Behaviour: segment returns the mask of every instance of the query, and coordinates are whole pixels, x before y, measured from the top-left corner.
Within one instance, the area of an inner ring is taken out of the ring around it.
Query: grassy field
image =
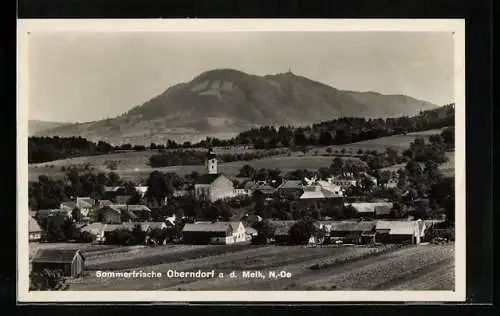
[[[411,246],[374,256],[367,256],[374,248],[355,246],[310,248],[302,246],[243,245],[238,247],[230,246],[197,246],[181,245],[137,250],[134,256],[114,254],[107,256],[88,256],[87,265],[92,268],[88,275],[71,283],[70,290],[373,290],[377,289],[422,290],[438,289],[445,290],[452,290],[454,286],[453,245],[431,245]],[[127,278],[97,278],[93,270],[98,268],[104,272],[113,268],[120,268],[124,271],[160,272],[164,275],[160,278],[139,279]],[[236,272],[237,278],[209,278],[203,279],[166,277],[168,270],[175,270],[180,272],[209,271],[223,272],[226,276],[232,271]],[[361,259],[316,270],[309,268],[319,262],[342,261],[343,258],[357,258]],[[291,278],[278,279],[268,278],[269,271],[285,271],[291,273]],[[262,271],[267,278],[244,278],[241,271]],[[131,258],[147,257],[157,259],[141,261],[143,265],[131,264]],[[189,254],[199,252],[195,258]],[[175,256],[177,260],[169,260]]]
[[[220,163],[217,168],[223,173],[232,178],[236,176],[243,165],[248,164],[257,169],[264,168],[278,168],[285,172],[292,171],[299,169],[311,169],[316,170],[322,167],[328,167],[332,164],[333,157],[317,156],[287,156],[285,157],[270,157],[249,161],[238,161],[226,163]],[[201,173],[205,173],[205,167],[201,165],[197,166],[177,166],[161,168],[152,168],[142,163],[136,165],[132,168],[133,162],[129,162],[119,165],[117,169],[113,171],[120,175],[123,179],[137,181],[147,178],[152,171],[157,170],[164,172],[174,172],[182,176],[190,173],[194,171]],[[29,179],[34,182],[40,175],[47,175],[56,178],[60,178],[64,176],[65,172],[61,171],[61,167],[67,165],[71,164],[70,159],[52,162],[48,166],[53,165],[56,167],[39,166],[29,165]],[[105,156],[94,156],[85,158],[95,168],[93,172],[111,172],[104,166],[98,164],[109,159],[110,154]],[[131,160],[139,161],[138,157],[130,153],[132,155]],[[123,153],[122,155],[122,160],[127,160]],[[75,158],[80,160],[84,158]]]
[[[346,148],[346,152],[356,154],[359,149],[374,151],[384,151],[389,147],[401,151],[409,147],[410,143],[417,137],[427,137],[431,135],[440,133],[441,129],[420,132],[386,137],[339,146],[317,147],[311,149],[306,153],[294,152],[287,155],[270,157],[249,161],[239,161],[219,164],[219,170],[228,176],[234,178],[243,165],[250,164],[256,169],[265,168],[278,168],[286,172],[298,169],[309,169],[316,170],[322,167],[329,167],[337,152]],[[39,175],[46,175],[56,178],[61,178],[66,173],[60,169],[72,165],[83,165],[88,163],[93,172],[110,172],[107,166],[107,162],[112,161],[117,162],[116,170],[112,170],[126,180],[137,181],[143,181],[154,170],[165,172],[175,172],[182,176],[195,171],[202,173],[206,170],[203,165],[193,166],[176,166],[161,168],[152,168],[148,165],[149,157],[157,152],[153,151],[144,151],[140,152],[128,151],[104,155],[73,158],[54,161],[45,163],[29,165],[29,180],[36,180]],[[442,168],[449,172],[453,171],[453,161]],[[237,152],[255,152],[255,149],[238,148]],[[235,150],[218,149],[217,153],[234,153]],[[331,153],[326,152],[328,147],[332,149]],[[390,167],[397,170],[399,166]],[[357,158],[344,158],[348,159],[359,159]]]

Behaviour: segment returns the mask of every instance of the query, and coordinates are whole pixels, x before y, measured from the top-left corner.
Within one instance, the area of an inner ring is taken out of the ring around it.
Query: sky
[[[219,68],[231,68],[256,75],[283,73],[291,67],[292,72],[343,90],[372,91],[384,94],[402,94],[440,105],[451,103],[454,99],[454,50],[453,35],[448,32],[216,32],[146,32],[109,33],[98,32],[74,32],[31,33],[28,41],[29,109],[29,119],[64,122],[83,122],[117,116],[165,91],[170,86],[191,80],[202,72]]]

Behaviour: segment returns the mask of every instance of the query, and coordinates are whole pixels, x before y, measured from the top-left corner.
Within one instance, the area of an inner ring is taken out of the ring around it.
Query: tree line
[[[450,126],[454,126],[454,103],[436,109],[424,111],[415,116],[383,119],[371,119],[346,117],[302,127],[282,126],[278,128],[271,126],[265,126],[248,130],[240,133],[235,137],[226,140],[209,137],[197,143],[185,142],[181,144],[169,139],[165,144],[136,145],[128,144],[113,146],[103,141],[95,143],[80,137],[28,137],[28,163],[38,163],[80,156],[104,154],[119,150],[133,150],[137,151],[173,149],[218,146],[230,147],[251,145],[256,149],[274,149],[280,147],[292,147],[340,145],[382,137]],[[155,162],[164,164],[175,158],[155,158]],[[239,160],[245,160],[241,156]]]

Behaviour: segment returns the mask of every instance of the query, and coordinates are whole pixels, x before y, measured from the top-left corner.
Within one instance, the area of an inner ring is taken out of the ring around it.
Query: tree
[[[254,178],[256,174],[256,170],[251,166],[247,164],[245,164],[240,170],[238,176],[239,177],[243,177]]]
[[[147,182],[148,189],[146,193],[146,197],[154,199],[161,204],[164,200],[167,195],[167,184],[164,176],[161,172],[157,171],[153,171],[149,176],[146,182]]]
[[[74,207],[72,211],[72,219],[76,222],[78,223],[81,222],[83,217],[81,212],[79,208],[78,207]]]
[[[307,243],[310,237],[316,232],[316,228],[312,221],[300,220],[291,227],[289,231],[289,244],[303,244]]]
[[[343,168],[344,166],[344,162],[342,158],[336,157],[333,161],[330,167],[332,175],[339,175],[343,173],[344,172]]]
[[[29,291],[56,291],[67,290],[69,287],[69,285],[65,283],[65,279],[61,270],[44,269],[43,271],[37,272],[34,271],[30,273],[30,282]]]

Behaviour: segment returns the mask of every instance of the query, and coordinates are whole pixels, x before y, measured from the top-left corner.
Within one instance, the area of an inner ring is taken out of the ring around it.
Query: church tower
[[[207,169],[207,173],[210,174],[216,174],[218,173],[217,168],[217,159],[215,154],[212,148],[209,148],[209,150],[205,160],[205,164]]]

